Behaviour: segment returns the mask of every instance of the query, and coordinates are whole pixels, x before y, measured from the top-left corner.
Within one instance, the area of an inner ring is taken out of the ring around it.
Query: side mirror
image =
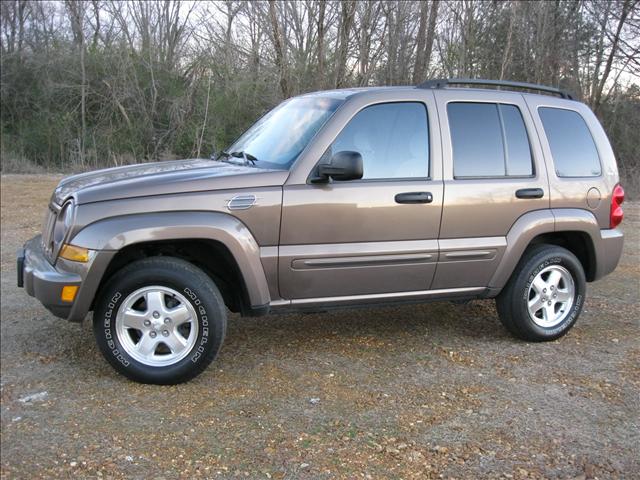
[[[328,164],[320,164],[317,169],[318,176],[310,180],[314,183],[319,183],[326,182],[330,178],[337,181],[344,181],[361,179],[363,175],[363,160],[360,153],[353,151],[343,151],[335,153]]]

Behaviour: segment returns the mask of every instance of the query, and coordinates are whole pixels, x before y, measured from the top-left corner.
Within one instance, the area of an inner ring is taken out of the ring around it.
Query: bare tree
[[[316,54],[317,60],[317,77],[316,84],[317,88],[321,88],[324,84],[325,68],[325,29],[326,27],[325,22],[326,2],[320,2],[318,11],[317,22],[317,29],[318,33]]]
[[[634,172],[640,163],[632,137],[638,108],[640,68],[640,0],[481,1],[477,0],[371,0],[365,1],[311,0],[187,2],[176,0],[76,0],[52,1],[6,0],[0,3],[0,75],[2,148],[47,165],[83,164],[86,168],[100,163],[119,164],[132,161],[202,154],[215,145],[227,144],[266,109],[294,94],[319,88],[418,83],[431,76],[475,76],[521,80],[569,87],[589,102],[612,136],[624,172]]]
[[[356,3],[355,1],[348,0],[341,2],[341,11],[338,30],[338,37],[336,49],[336,60],[334,84],[337,89],[344,84],[350,39],[351,39],[351,32],[354,20]]]
[[[81,91],[80,109],[81,117],[81,132],[79,140],[80,156],[80,162],[83,166],[86,159],[86,150],[85,145],[87,134],[86,107],[87,91],[86,66],[85,62],[86,50],[84,28],[84,24],[86,9],[86,4],[79,0],[66,0],[65,4],[70,17],[72,30],[74,39],[74,43],[79,53],[79,58],[81,74],[81,83],[80,87]]]
[[[272,31],[275,54],[275,61],[279,74],[279,82],[282,93],[285,98],[289,96],[289,92],[288,71],[286,63],[286,55],[282,31],[278,17],[275,0],[269,0],[269,17],[273,32]]]
[[[8,54],[17,53],[19,56],[23,49],[25,33],[25,25],[30,14],[27,0],[8,0],[10,1],[1,2],[0,7],[1,27],[3,33],[0,37],[2,41],[0,42],[2,52]]]
[[[614,31],[610,37],[611,44],[604,70],[598,83],[594,77],[594,81],[598,84],[592,94],[591,105],[595,112],[597,113],[601,107],[603,90],[611,72],[613,62],[617,54],[618,54],[622,31],[628,16],[631,12],[638,4],[638,0],[624,0],[617,18],[617,24]],[[606,18],[610,17],[608,7],[606,10]]]
[[[439,3],[441,3],[437,0],[431,0],[430,2],[426,1],[421,3],[417,40],[415,64],[413,76],[413,83],[416,84],[425,80],[426,73],[428,70],[431,58],[434,40],[436,32],[436,26]]]

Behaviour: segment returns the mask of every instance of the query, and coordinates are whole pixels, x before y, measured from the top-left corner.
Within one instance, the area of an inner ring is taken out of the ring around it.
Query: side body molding
[[[268,285],[260,258],[260,249],[250,230],[238,219],[230,215],[217,212],[193,212],[185,211],[128,215],[109,218],[89,225],[80,231],[70,242],[75,245],[98,251],[117,251],[132,244],[153,241],[189,239],[202,239],[218,241],[227,247],[236,261],[245,283],[252,306],[263,306],[271,301]]]

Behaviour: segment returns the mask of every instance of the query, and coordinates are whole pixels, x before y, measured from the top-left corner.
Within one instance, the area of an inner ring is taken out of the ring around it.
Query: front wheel
[[[98,346],[107,360],[115,369],[129,378],[143,383],[164,384],[177,384],[191,379],[203,371],[215,358],[221,346],[226,331],[226,311],[220,292],[214,283],[202,270],[183,260],[170,257],[156,257],[136,261],[116,273],[101,291],[94,314],[93,327]]]
[[[582,310],[586,293],[586,283],[584,271],[581,263],[570,251],[558,246],[543,244],[530,248],[524,255],[506,286],[496,300],[499,317],[504,326],[516,337],[530,341],[547,341],[556,339],[566,334],[575,323]]]

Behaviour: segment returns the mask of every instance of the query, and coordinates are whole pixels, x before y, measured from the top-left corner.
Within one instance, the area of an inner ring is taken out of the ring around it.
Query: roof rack
[[[440,89],[450,85],[479,85],[486,86],[507,87],[534,90],[560,95],[562,98],[572,100],[574,99],[573,95],[568,91],[548,86],[530,83],[498,80],[477,79],[463,78],[454,78],[452,79],[439,79],[429,80],[420,84],[415,88],[432,89]]]

